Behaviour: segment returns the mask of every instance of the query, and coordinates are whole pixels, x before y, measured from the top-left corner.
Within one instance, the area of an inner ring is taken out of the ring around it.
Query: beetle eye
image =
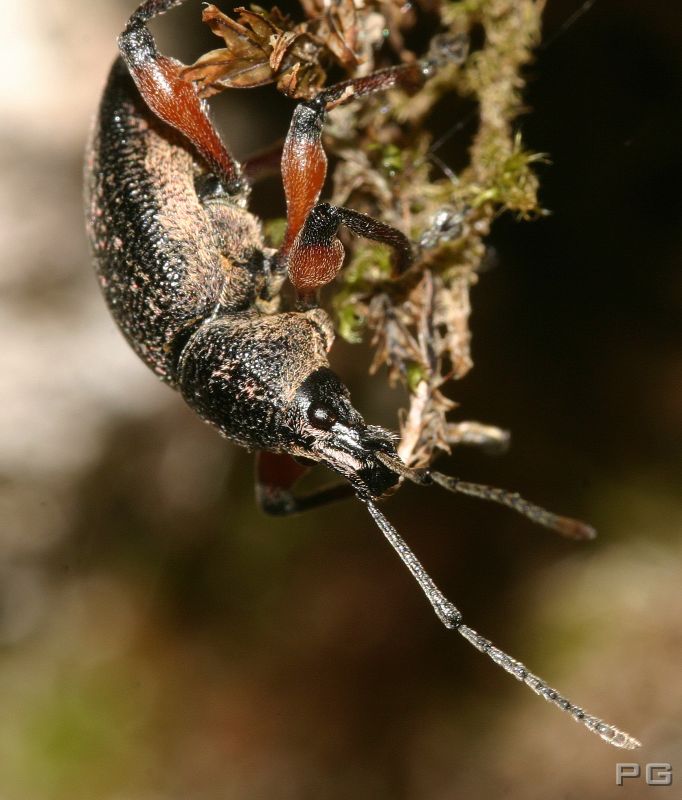
[[[316,428],[326,431],[330,430],[338,418],[335,412],[327,406],[317,403],[312,403],[308,410],[308,421]]]

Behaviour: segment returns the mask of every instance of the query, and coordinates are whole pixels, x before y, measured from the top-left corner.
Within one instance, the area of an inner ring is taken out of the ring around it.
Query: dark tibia
[[[467,36],[444,34],[433,37],[428,54],[418,61],[378,70],[366,76],[347,80],[334,85],[322,91],[317,99],[323,102],[327,110],[355,98],[394,88],[399,88],[409,93],[413,93],[419,90],[428,78],[435,74],[437,69],[450,63],[461,63],[465,60],[468,50]]]
[[[237,162],[232,158],[209,119],[206,105],[198,96],[194,86],[180,77],[182,64],[159,53],[152,35],[145,25],[148,20],[181,4],[182,0],[146,0],[131,16],[125,29],[119,37],[119,47],[130,73],[147,105],[157,117],[180,132],[191,142],[213,172],[223,180],[228,191],[237,193],[245,189]]]
[[[257,500],[262,510],[269,515],[284,516],[304,512],[334,502],[352,497],[354,492],[350,484],[340,483],[325,487],[305,495],[295,495],[291,491],[258,485],[257,490]]]
[[[265,178],[275,175],[279,175],[281,171],[281,162],[284,142],[282,140],[265,150],[256,153],[241,163],[242,173],[246,180],[252,185]]]
[[[289,455],[262,451],[257,454],[257,470],[256,496],[261,509],[266,513],[280,516],[303,512],[335,501],[352,497],[354,492],[350,484],[342,483],[322,488],[306,495],[296,496],[292,491],[292,487],[300,477],[308,471],[308,467],[298,463]]]
[[[393,249],[394,276],[400,274],[412,263],[412,250],[409,240],[399,231],[366,215],[344,208],[321,202],[311,210],[289,253],[288,266],[289,279],[303,297],[313,293],[319,288],[334,279],[343,263],[344,250],[336,235],[340,225],[344,225],[355,234],[386,244]]]
[[[400,275],[412,265],[413,257],[412,246],[407,238],[401,231],[364,214],[342,207],[336,207],[340,222],[356,235],[384,244],[393,249],[393,264],[394,276]]]
[[[435,66],[429,60],[380,70],[367,76],[342,82],[322,91],[314,100],[300,103],[295,110],[282,153],[282,174],[287,205],[287,230],[279,255],[280,261],[286,262],[292,247],[310,212],[318,201],[326,175],[327,159],[321,144],[321,134],[326,110],[359,97],[396,87],[411,91],[418,90]]]
[[[421,88],[428,74],[422,62],[413,63],[396,66],[378,70],[366,76],[341,82],[323,90],[316,99],[320,100],[327,110],[356,98],[393,88],[400,88],[410,93],[415,92]]]
[[[146,2],[141,3],[136,10],[131,16],[128,23],[128,27],[132,24],[144,24],[152,19],[165,13],[175,7],[183,4],[186,0],[146,0]]]

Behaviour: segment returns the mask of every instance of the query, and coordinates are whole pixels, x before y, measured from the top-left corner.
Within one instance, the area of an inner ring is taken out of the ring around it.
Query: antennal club
[[[583,522],[568,517],[557,515],[526,500],[517,493],[490,486],[462,481],[438,472],[431,472],[430,475],[434,482],[451,492],[463,494],[494,502],[508,507],[537,524],[555,531],[565,537],[577,540],[589,540],[596,538],[596,532],[593,527]]]
[[[494,502],[512,509],[537,524],[554,531],[567,538],[575,540],[590,540],[596,538],[596,530],[591,526],[579,520],[555,514],[526,500],[516,492],[510,492],[500,488],[463,481],[436,471],[425,469],[413,469],[408,467],[400,460],[383,453],[378,453],[377,457],[391,470],[418,485],[425,486],[436,484],[453,493],[463,494]]]
[[[634,749],[642,745],[639,741],[625,732],[586,712],[563,696],[539,677],[529,671],[526,666],[495,646],[491,642],[463,623],[462,613],[441,592],[409,546],[392,525],[368,497],[358,493],[358,497],[367,507],[370,514],[381,531],[404,563],[423,591],[441,622],[450,630],[456,630],[472,645],[536,693],[561,710],[567,712],[578,722],[610,744],[621,749]]]

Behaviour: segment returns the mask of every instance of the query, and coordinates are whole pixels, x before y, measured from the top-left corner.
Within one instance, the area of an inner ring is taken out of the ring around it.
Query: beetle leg
[[[342,265],[345,253],[342,245],[336,234],[340,225],[344,225],[355,234],[387,245],[393,249],[393,272],[395,277],[406,270],[412,262],[412,247],[406,236],[398,230],[366,215],[346,208],[333,206],[327,203],[320,203],[312,209],[290,250],[288,260],[288,275],[302,299],[314,294],[319,287],[333,280]]]
[[[280,139],[276,144],[249,157],[241,163],[242,173],[251,186],[264,178],[280,174],[284,140]]]
[[[313,100],[299,103],[294,112],[282,153],[281,169],[287,206],[287,230],[277,260],[286,265],[297,237],[318,200],[326,177],[327,161],[321,142],[321,135],[325,112],[355,98],[398,87],[410,92],[417,90],[442,64],[462,61],[466,54],[466,40],[461,37],[436,36],[431,49],[425,58],[415,62],[376,71],[369,75],[341,82],[324,90]],[[335,253],[329,252],[328,257],[338,258],[338,248]],[[378,231],[379,222],[373,228]]]
[[[300,103],[295,110],[282,153],[282,174],[287,205],[287,230],[277,260],[287,267],[291,281],[305,302],[318,288],[333,279],[341,266],[344,254],[343,247],[334,234],[340,223],[344,224],[354,233],[390,245],[394,251],[394,272],[401,273],[412,261],[412,251],[408,239],[399,231],[356,211],[317,204],[326,177],[327,161],[321,142],[322,127],[326,111],[355,98],[397,87],[410,91],[418,89],[443,60],[442,55],[431,55],[421,61],[377,71],[367,76],[342,82],[323,91],[313,100]]]
[[[305,495],[295,496],[291,489],[296,482],[309,468],[298,463],[289,455],[261,451],[257,454],[256,499],[262,510],[267,514],[281,516],[307,511],[334,501],[354,496],[354,491],[349,483],[339,483],[325,487]]]
[[[362,213],[342,207],[330,207],[338,216],[339,222],[353,233],[364,238],[376,241],[386,245],[392,249],[392,259],[393,277],[397,277],[409,268],[413,260],[412,246],[409,240],[401,231]]]
[[[418,88],[427,75],[421,62],[385,69],[367,76],[342,82],[323,91],[313,100],[299,103],[294,112],[282,153],[281,169],[287,206],[287,228],[284,240],[279,252],[280,259],[286,260],[297,236],[318,199],[326,177],[327,161],[321,142],[321,133],[326,111],[351,99],[398,86],[408,89]]]
[[[232,193],[237,193],[245,189],[238,164],[231,156],[209,118],[206,103],[200,99],[193,84],[180,77],[183,64],[158,52],[154,38],[145,24],[151,19],[180,4],[185,0],[146,0],[133,13],[118,40],[119,49],[132,77],[147,105],[160,119],[180,132],[191,142],[213,172],[225,182],[225,188]]]
[[[282,152],[281,169],[287,208],[287,227],[284,239],[278,254],[278,260],[286,263],[291,248],[309,213],[318,200],[326,176],[327,158],[321,143],[321,135],[325,106],[321,98],[308,102],[300,103],[295,109]]]
[[[322,90],[316,99],[323,102],[326,110],[330,110],[338,105],[348,102],[356,98],[398,87],[411,94],[419,90],[423,85],[426,79],[432,75],[436,65],[429,57],[423,60],[377,70],[363,77],[353,78],[340,82]]]

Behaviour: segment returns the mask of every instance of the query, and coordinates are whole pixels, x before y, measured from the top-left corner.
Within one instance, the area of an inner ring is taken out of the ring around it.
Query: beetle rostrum
[[[418,88],[446,62],[464,57],[463,41],[437,37],[437,44],[422,61],[391,67],[323,89],[314,100],[297,104],[282,152],[281,169],[287,206],[287,230],[279,250],[265,247],[260,222],[248,209],[249,187],[242,169],[225,146],[193,84],[181,78],[181,63],[160,53],[146,23],[184,0],[145,0],[132,15],[118,40],[120,55],[111,68],[87,152],[85,174],[87,230],[101,287],[112,315],[135,352],[159,378],[181,394],[191,409],[228,439],[258,453],[257,499],[264,510],[274,514],[294,513],[354,494],[363,504],[418,583],[440,620],[541,696],[617,747],[634,748],[637,740],[578,707],[463,623],[460,612],[441,593],[410,548],[380,511],[374,501],[397,488],[404,479],[505,504],[535,522],[575,538],[591,538],[595,532],[586,524],[550,513],[507,491],[460,481],[431,470],[412,470],[399,459],[392,432],[366,423],[351,402],[347,388],[329,367],[328,354],[334,339],[333,323],[317,302],[318,289],[333,279],[344,261],[344,247],[336,235],[340,226],[392,248],[394,275],[411,267],[413,247],[403,232],[356,211],[319,202],[328,164],[320,137],[327,109],[391,87]],[[308,495],[294,494],[294,482],[316,463],[338,474],[344,481]],[[284,306],[280,291],[286,279],[295,287],[296,301],[291,309]]]

